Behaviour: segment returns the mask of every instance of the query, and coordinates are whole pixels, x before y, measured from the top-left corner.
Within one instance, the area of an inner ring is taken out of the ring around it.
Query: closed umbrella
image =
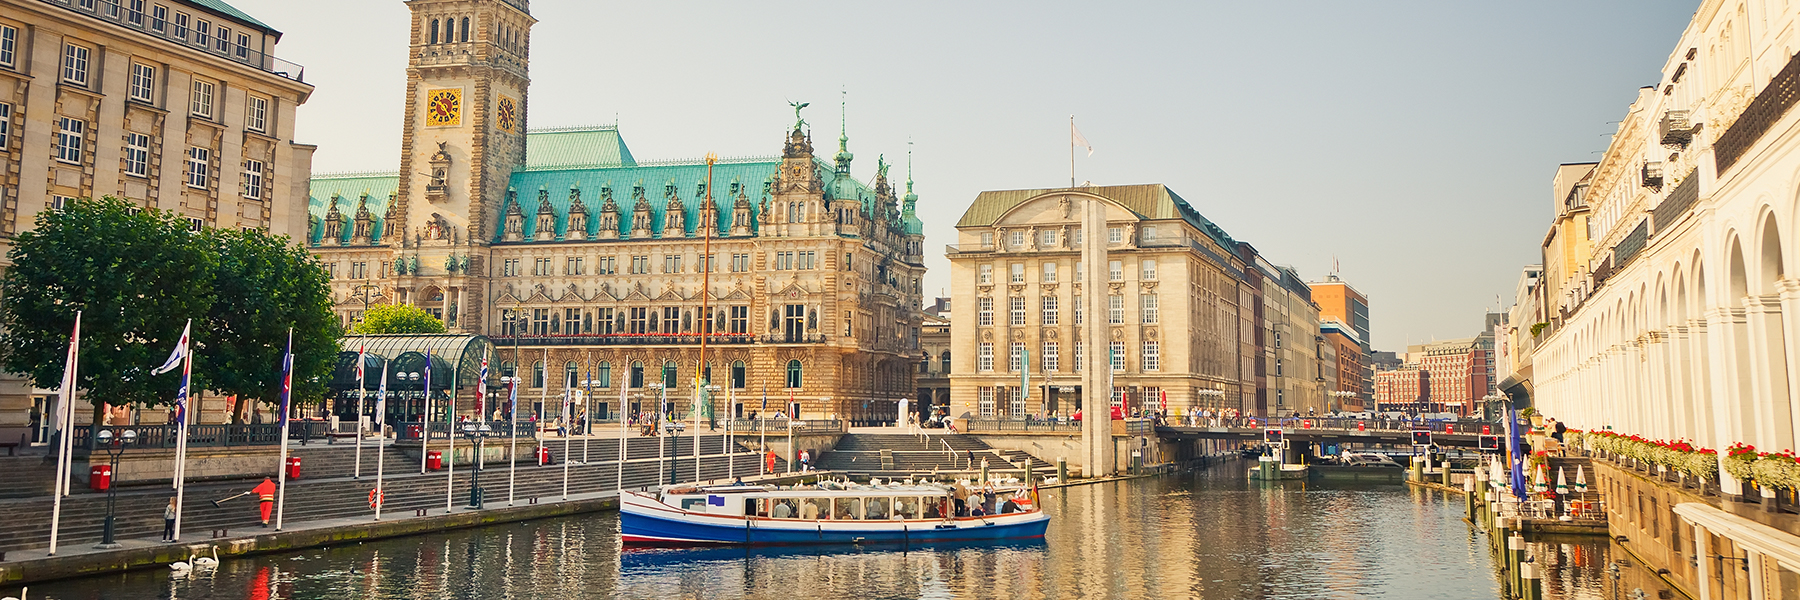
[[[1548,491],[1546,468],[1540,465],[1540,468],[1535,470],[1533,483],[1534,491],[1541,493]]]
[[[1556,485],[1556,494],[1560,496],[1564,496],[1568,495],[1569,491],[1565,475],[1564,469],[1559,467]]]
[[[1577,473],[1574,486],[1577,492],[1584,493],[1587,491],[1587,484],[1585,480],[1584,470],[1583,466],[1578,465]]]

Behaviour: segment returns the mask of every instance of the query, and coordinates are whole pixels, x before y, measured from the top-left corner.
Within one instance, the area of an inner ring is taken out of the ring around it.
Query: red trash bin
[[[112,476],[112,471],[110,465],[101,464],[103,465],[93,465],[90,469],[90,488],[97,491],[105,491],[110,488]]]
[[[1445,428],[1445,434],[1451,434],[1455,433],[1453,424],[1446,423]]]
[[[421,438],[422,427],[416,424],[407,426],[407,437],[415,439]]]
[[[443,469],[442,460],[442,453],[439,451],[428,451],[426,459],[426,465],[428,470],[434,471]]]
[[[547,446],[540,446],[537,453],[539,459],[538,464],[541,466],[552,464],[552,458],[550,450]]]
[[[287,459],[286,467],[287,471],[287,478],[292,479],[296,479],[300,478],[301,470],[301,458],[297,456],[292,456]]]

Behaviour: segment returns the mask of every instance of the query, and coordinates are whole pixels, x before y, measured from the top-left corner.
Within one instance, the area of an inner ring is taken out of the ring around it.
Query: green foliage
[[[1540,322],[1533,324],[1530,328],[1530,332],[1533,337],[1540,335],[1543,330],[1549,326],[1549,322]]]
[[[36,215],[34,230],[18,234],[8,255],[13,264],[0,281],[0,296],[7,300],[0,308],[0,364],[9,371],[26,375],[37,388],[59,388],[76,311],[83,311],[81,362],[77,387],[95,399],[117,405],[136,403],[151,406],[172,402],[179,377],[150,377],[149,370],[161,364],[176,344],[189,317],[205,317],[215,299],[211,283],[218,259],[200,237],[189,232],[187,222],[173,213],[153,210],[135,211],[136,205],[109,196],[98,200],[84,199]],[[205,325],[197,322],[195,336],[204,339]]]
[[[362,320],[351,329],[351,334],[405,334],[444,333],[446,329],[444,323],[422,309],[411,305],[376,305],[369,308]]]
[[[207,373],[209,389],[274,404],[278,402],[281,388],[280,366],[291,326],[295,359],[292,396],[297,399],[322,397],[336,358],[341,327],[332,311],[328,277],[310,254],[284,236],[275,237],[261,231],[208,229],[203,237],[219,258],[213,285],[218,296],[205,323],[209,341],[203,351],[196,353],[196,371]],[[241,403],[233,413],[241,419],[247,408]]]

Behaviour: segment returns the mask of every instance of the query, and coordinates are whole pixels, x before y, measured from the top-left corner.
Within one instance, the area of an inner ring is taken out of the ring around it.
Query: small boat
[[[995,489],[988,507],[993,514],[957,517],[954,507],[954,486],[936,483],[851,484],[846,482],[824,482],[819,485],[784,488],[773,486],[666,486],[653,493],[625,491],[621,501],[620,536],[625,546],[862,544],[922,544],[1042,538],[1050,519],[1037,503],[1035,490],[1025,488]]]
[[[1281,480],[1303,480],[1308,478],[1310,474],[1308,466],[1303,464],[1289,464],[1281,462],[1272,457],[1264,456],[1259,459],[1257,466],[1248,470],[1249,479],[1266,481]]]

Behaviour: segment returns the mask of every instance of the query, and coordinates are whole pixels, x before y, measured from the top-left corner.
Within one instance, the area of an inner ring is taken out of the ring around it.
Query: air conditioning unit
[[[1664,179],[1663,175],[1662,162],[1659,161],[1655,162],[1647,161],[1642,165],[1641,176],[1641,186],[1660,190]]]
[[[1665,146],[1685,148],[1691,141],[1697,128],[1689,123],[1689,110],[1669,110],[1664,113],[1659,125],[1661,143]]]

